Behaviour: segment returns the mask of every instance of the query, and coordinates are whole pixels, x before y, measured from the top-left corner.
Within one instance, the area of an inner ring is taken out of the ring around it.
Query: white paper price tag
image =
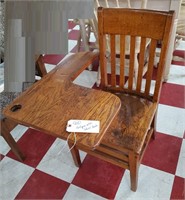
[[[100,121],[92,120],[69,120],[67,124],[67,126],[66,131],[71,132],[75,132],[90,133],[99,133],[100,125]]]

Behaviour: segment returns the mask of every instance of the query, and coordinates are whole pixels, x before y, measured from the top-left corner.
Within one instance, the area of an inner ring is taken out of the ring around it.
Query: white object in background
[[[25,80],[26,79],[25,68],[25,37],[22,37],[22,20],[20,19],[9,19],[8,22],[7,38],[8,38],[6,47],[5,52],[5,60],[4,64],[5,68],[4,73],[4,77],[6,77],[4,80],[4,90],[8,92],[21,92],[22,90],[22,84]]]

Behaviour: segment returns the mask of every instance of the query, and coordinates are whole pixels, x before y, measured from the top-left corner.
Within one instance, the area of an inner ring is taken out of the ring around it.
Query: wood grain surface
[[[3,114],[7,117],[15,121],[28,127],[31,127],[52,135],[63,139],[67,138],[69,134],[66,130],[67,121],[71,119],[98,120],[100,121],[100,134],[77,133],[77,142],[80,141],[80,143],[92,148],[98,144],[112,121],[119,110],[121,104],[119,98],[112,94],[107,92],[87,88],[73,84],[72,81],[78,74],[88,66],[97,55],[98,54],[85,52],[72,55],[43,78],[26,91],[18,98],[5,108]],[[17,104],[21,104],[22,108],[14,112],[11,111],[11,107]],[[73,136],[71,136],[69,141],[73,142]]]

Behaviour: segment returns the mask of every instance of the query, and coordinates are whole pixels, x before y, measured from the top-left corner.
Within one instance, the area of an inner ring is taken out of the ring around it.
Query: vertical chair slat
[[[135,57],[135,41],[136,37],[135,36],[131,36],[130,51],[130,57],[129,70],[129,74],[128,85],[128,89],[132,90],[133,86],[134,71]]]
[[[101,86],[103,87],[107,86],[107,71],[106,62],[107,62],[105,53],[106,51],[106,34],[105,36],[103,32],[104,31],[99,31],[99,37],[100,53],[100,58],[101,74]],[[102,13],[98,13],[100,18],[99,23],[99,27],[101,27],[101,30],[103,30],[103,22]]]
[[[108,82],[107,79],[107,69],[106,65],[107,59],[105,54],[104,53],[106,50],[105,45],[106,41],[105,37],[103,37],[102,42],[104,43],[102,47],[104,48],[101,50],[100,51],[100,57],[102,57],[102,59],[100,59],[101,73],[101,84],[102,86],[106,86]]]
[[[125,79],[125,72],[124,68],[125,64],[125,35],[121,35],[120,38],[120,85],[119,83],[120,87],[124,88],[122,87],[124,87]]]
[[[150,44],[149,59],[148,64],[148,68],[146,78],[145,93],[145,95],[149,96],[147,95],[149,95],[151,83],[153,70],[154,65],[155,51],[156,53],[157,40],[152,39]]]
[[[115,39],[115,35],[110,35],[110,42],[111,50],[110,48],[111,52],[111,85],[115,87],[116,85],[116,54]]]
[[[139,92],[141,91],[141,87],[143,74],[143,70],[145,62],[145,56],[146,42],[146,38],[141,38],[140,52],[139,57],[139,67],[138,71],[137,84],[136,91]]]

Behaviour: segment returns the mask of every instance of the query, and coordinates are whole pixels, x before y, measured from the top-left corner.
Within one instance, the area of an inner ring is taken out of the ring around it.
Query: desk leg
[[[80,168],[81,162],[79,151],[76,146],[73,147],[73,143],[72,145],[69,141],[68,144],[69,148],[73,148],[71,150],[71,153],[75,164],[78,168],[79,166]]]
[[[170,42],[169,40],[170,44],[168,49],[167,56],[165,66],[163,78],[164,82],[168,82],[167,81],[169,77],[170,70],[172,58],[173,56],[173,54],[175,43],[176,32],[178,19],[175,19],[171,35]]]
[[[17,144],[14,139],[10,133],[10,131],[14,128],[16,124],[14,122],[7,119],[3,119],[2,121],[1,119],[1,133],[2,137],[3,137],[10,147],[12,151],[17,157],[20,161],[24,161],[25,157],[23,153],[20,150]]]
[[[84,50],[86,51],[90,51],[89,43],[86,31],[85,25],[85,21],[83,19],[79,19],[80,32],[84,46]],[[88,69],[91,70],[92,70],[92,65],[89,65]]]

